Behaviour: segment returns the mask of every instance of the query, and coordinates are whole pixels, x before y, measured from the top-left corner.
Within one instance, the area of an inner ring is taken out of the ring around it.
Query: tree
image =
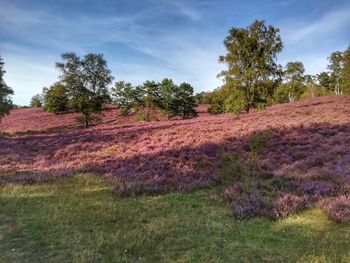
[[[173,116],[176,115],[176,105],[175,100],[176,88],[177,88],[171,79],[164,78],[160,84],[159,90],[160,100],[160,108],[165,111],[165,113],[168,119]]]
[[[30,107],[37,108],[41,108],[43,103],[43,98],[41,94],[37,94],[33,96],[32,97],[30,103]]]
[[[318,97],[327,95],[328,90],[327,89],[327,88],[318,84],[317,84],[316,80],[318,80],[318,75],[314,76],[310,75],[306,75],[305,78],[305,89],[303,93],[300,97],[300,99],[304,99]]]
[[[340,95],[343,94],[343,89],[342,89],[340,81],[342,72],[343,64],[343,53],[338,51],[332,53],[330,57],[328,58],[330,63],[327,68],[331,71],[330,72],[331,85],[336,95]]]
[[[231,111],[229,110],[233,108],[228,105],[232,103],[234,104],[238,102],[227,99],[231,96],[230,95],[236,92],[237,91],[238,92],[241,90],[235,89],[236,88],[227,82],[221,87],[216,89],[208,94],[207,95],[207,103],[211,105],[208,109],[208,113],[216,115],[216,114],[220,114],[225,112],[229,112],[236,113],[236,111]],[[244,100],[245,100],[245,96],[238,98]],[[246,103],[244,103],[244,110],[243,108],[244,112],[246,108]],[[245,93],[242,90],[243,94]],[[238,104],[240,104],[239,101]]]
[[[4,64],[5,64],[1,56],[0,57],[0,121],[2,117],[9,113],[10,110],[12,109],[13,105],[11,98],[11,94],[12,96],[14,93],[12,89],[6,85],[6,84],[4,80],[4,75],[6,72],[4,69]]]
[[[120,107],[126,113],[122,115],[127,115],[131,107],[132,108],[135,104],[136,98],[137,96],[135,92],[135,88],[133,87],[131,83],[127,83],[123,81],[120,81],[116,82],[114,87],[111,90],[112,102]]]
[[[283,72],[284,84],[285,85],[279,86],[280,90],[276,92],[280,94],[281,97],[281,93],[287,93],[286,95],[289,102],[291,102],[299,98],[303,92],[304,92],[305,88],[304,84],[305,78],[304,74],[305,70],[302,62],[288,62]],[[282,102],[286,102],[284,101],[279,101]]]
[[[244,91],[241,89],[234,89],[225,100],[224,103],[225,112],[229,112],[233,113],[238,114],[246,110],[246,103]]]
[[[341,73],[341,79],[342,91],[346,94],[350,94],[350,45],[345,52],[344,50],[343,57],[343,67]]]
[[[176,114],[180,116],[184,119],[187,119],[198,116],[196,109],[197,105],[195,98],[193,94],[194,90],[192,86],[190,84],[186,83],[182,83],[178,88],[176,94],[175,100],[176,108]]]
[[[156,109],[159,109],[161,105],[160,90],[160,84],[155,82],[156,81],[147,81],[143,83],[142,88],[143,94],[142,111],[143,111],[140,116],[143,120],[148,121],[150,121],[152,117],[152,112],[156,112]]]
[[[161,102],[160,91],[160,84],[155,82],[156,81],[147,81],[143,83],[144,97],[144,103],[147,108],[153,108],[160,107]]]
[[[176,116],[180,116],[185,119],[194,117],[197,115],[196,108],[197,105],[193,93],[193,87],[187,83],[183,83],[179,86],[175,85],[171,79],[164,79],[160,84],[153,81],[147,81],[142,84],[144,85],[133,86],[129,83],[126,83],[122,81],[117,82],[112,90],[112,94],[113,102],[121,108],[122,115],[127,115],[132,107],[133,108],[137,109],[139,113],[138,117],[145,121],[151,120],[151,114],[159,109],[165,112],[165,113],[168,118]]]
[[[325,88],[330,91],[332,87],[331,86],[332,84],[330,76],[327,72],[322,72],[318,74],[317,73],[316,77],[319,85]]]
[[[108,102],[110,100],[109,95],[108,87],[112,81],[111,71],[107,68],[107,63],[102,54],[86,54],[82,60],[74,53],[65,53],[62,56],[63,63],[56,63],[56,67],[61,71],[61,83],[65,86],[71,105],[75,111],[82,113],[81,121],[88,127],[90,122],[97,120],[102,109],[103,104]]]
[[[203,91],[202,92],[195,94],[195,100],[197,104],[209,104],[209,99],[211,92],[207,92]]]
[[[264,21],[256,21],[247,28],[231,28],[224,42],[228,54],[219,57],[219,62],[227,64],[228,69],[221,72],[219,76],[223,77],[224,83],[231,85],[233,88],[242,91],[236,93],[245,98],[239,98],[240,101],[244,101],[244,107],[246,112],[262,103],[267,103],[273,93],[276,86],[280,80],[280,67],[276,63],[277,54],[282,50],[283,46],[278,29],[270,25],[266,26]]]
[[[53,85],[48,89],[43,88],[44,106],[44,110],[49,112],[58,113],[64,112],[68,110],[68,101],[69,103],[67,92],[65,86],[60,83],[57,83]]]

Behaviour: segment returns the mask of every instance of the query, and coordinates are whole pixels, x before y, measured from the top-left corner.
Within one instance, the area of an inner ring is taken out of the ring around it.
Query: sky
[[[0,0],[0,54],[5,62],[5,81],[15,92],[13,99],[15,104],[28,105],[32,95],[41,92],[43,87],[48,87],[58,80],[59,73],[55,67],[55,62],[61,61],[60,55],[65,52],[75,52],[80,56],[90,53],[103,53],[116,80],[122,80],[138,85],[147,80],[159,81],[165,77],[171,78],[177,83],[188,82],[194,86],[196,92],[213,90],[223,83],[216,75],[226,66],[218,63],[218,56],[225,54],[223,41],[231,27],[248,27],[255,19],[264,20],[269,24],[279,28],[284,45],[283,51],[278,55],[278,63],[282,65],[289,61],[302,61],[308,74],[314,74],[326,70],[328,56],[336,50],[343,51],[350,45],[350,0],[262,0],[258,1],[244,0],[86,0]]]

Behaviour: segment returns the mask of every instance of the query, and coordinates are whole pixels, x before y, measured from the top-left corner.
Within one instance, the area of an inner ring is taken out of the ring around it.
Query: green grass
[[[30,185],[8,185],[0,188],[0,262],[350,262],[350,227],[332,222],[319,210],[310,210],[298,215],[279,221],[273,221],[263,218],[242,221],[234,220],[226,204],[214,196],[218,189],[203,190],[187,193],[173,193],[156,196],[142,196],[135,198],[122,198],[114,196],[111,191],[111,186],[98,177],[84,175],[68,178],[49,183]]]

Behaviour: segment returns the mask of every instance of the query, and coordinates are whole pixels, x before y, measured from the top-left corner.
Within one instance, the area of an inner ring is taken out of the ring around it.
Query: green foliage
[[[176,100],[175,102],[176,96],[176,87],[172,80],[170,79],[164,78],[160,84],[160,88],[159,92],[160,96],[160,107],[165,113],[167,117],[168,118],[172,117],[176,115]]]
[[[208,113],[215,115],[220,114],[221,114],[225,111],[223,111],[223,106],[221,104],[215,103],[217,104],[211,104],[209,108],[208,106]]]
[[[30,107],[35,108],[41,108],[43,104],[43,98],[41,94],[37,94],[33,96],[32,97],[30,103]]]
[[[289,92],[289,88],[285,83],[281,83],[277,88],[275,93],[274,96],[274,101],[277,103],[284,103],[289,101],[289,97],[288,96]]]
[[[335,95],[350,94],[350,46],[343,52],[337,51],[332,53],[329,58],[329,63],[328,67],[329,73],[328,72],[328,79],[323,72],[320,80],[320,84],[323,83],[322,85],[327,86],[328,90],[332,90],[335,94]]]
[[[305,84],[304,86],[305,78],[304,74],[305,70],[302,62],[288,62],[285,67],[283,73],[283,77],[284,83],[278,86],[275,96],[275,100],[280,103],[289,102],[293,102],[294,100],[298,100],[305,90]]]
[[[6,72],[4,69],[4,62],[1,56],[0,57],[0,122],[2,117],[9,113],[10,110],[12,109],[13,105],[11,98],[11,94],[12,96],[14,93],[12,89],[6,85],[6,84],[3,77]]]
[[[111,89],[112,101],[113,103],[121,107],[126,108],[130,108],[135,106],[139,104],[142,99],[142,94],[140,94],[140,89],[136,88],[138,87],[133,87],[131,83],[127,83],[123,81],[119,81],[115,83],[115,86]]]
[[[113,78],[110,71],[107,66],[107,63],[102,54],[86,54],[83,59],[79,58],[75,53],[65,53],[62,56],[63,63],[56,63],[56,67],[61,71],[61,82],[65,87],[68,95],[70,106],[76,111],[82,113],[85,126],[88,127],[90,122],[96,119],[95,115],[101,112],[103,104],[110,101],[108,87]]]
[[[220,114],[226,112],[231,112],[227,110],[229,110],[236,106],[231,105],[232,99],[236,97],[237,97],[237,93],[239,93],[239,91],[236,92],[236,87],[235,87],[233,82],[231,81],[232,82],[227,82],[221,87],[206,95],[208,103],[210,106],[207,111],[211,114]],[[239,98],[238,101],[242,99],[243,100],[245,100],[245,98]],[[232,93],[233,95],[232,97],[231,95]]]
[[[225,111],[228,112],[236,114],[242,113],[242,112],[246,111],[247,107],[247,103],[248,103],[246,99],[245,93],[243,90],[239,89],[234,89],[227,99],[224,102]]]
[[[130,114],[130,109],[127,107],[123,107],[119,109],[119,114],[122,116],[126,116]]]
[[[100,122],[102,119],[102,117],[100,113],[97,113],[93,112],[89,114],[82,114],[81,116],[77,116],[75,119],[78,123],[85,124],[86,128],[87,127],[87,123],[89,124],[96,123]]]
[[[344,94],[350,94],[350,45],[345,52],[343,54],[343,66],[341,74],[341,83]]]
[[[329,58],[328,58],[330,63],[328,66],[328,68],[330,72],[331,89],[335,92],[336,95],[341,95],[342,93],[342,89],[340,83],[342,81],[340,81],[342,73],[343,63],[343,53],[339,51],[336,51],[331,54]]]
[[[210,103],[208,101],[208,95],[211,93],[209,92],[202,92],[195,94],[195,96],[194,97],[197,104],[206,104]]]
[[[143,103],[142,103],[147,109],[152,108],[159,108],[161,104],[160,89],[160,84],[153,81],[146,81],[143,85],[142,89],[144,94],[143,99]]]
[[[319,85],[325,88],[329,91],[332,89],[332,82],[330,76],[327,72],[322,72],[318,74],[317,73],[316,77]]]
[[[225,83],[232,83],[235,89],[241,90],[245,98],[239,101],[246,101],[245,111],[247,112],[258,105],[263,103],[267,103],[272,96],[275,88],[280,80],[280,68],[275,62],[277,54],[281,51],[283,46],[278,29],[271,26],[266,26],[264,21],[256,21],[247,28],[234,28],[230,29],[229,33],[224,42],[227,52],[226,56],[220,56],[219,61],[228,65],[228,69],[221,72],[220,76],[224,78]],[[237,107],[229,107],[234,109]]]
[[[214,90],[214,91],[207,94],[206,99],[208,104],[210,104],[210,106],[208,109],[208,113],[216,115],[216,114],[220,114],[224,112],[225,112],[224,106],[224,102],[230,92],[228,94],[225,88],[225,86],[222,86],[224,87]]]
[[[113,102],[123,109],[125,114],[132,108],[138,111],[138,117],[140,120],[147,121],[151,120],[151,116],[155,109],[159,109],[163,111],[168,118],[179,116],[185,119],[197,116],[196,108],[197,104],[193,95],[193,87],[187,83],[183,83],[179,86],[175,85],[171,79],[164,79],[160,84],[153,81],[146,81],[143,85],[137,86],[132,86],[130,83],[126,83],[122,81],[117,82],[112,90],[112,94]]]
[[[190,84],[186,83],[181,83],[179,87],[177,88],[177,92],[175,97],[176,109],[176,115],[180,116],[184,119],[188,119],[194,117],[198,115],[196,110],[197,104],[193,95],[194,89],[193,91],[193,87]]]
[[[306,81],[305,88],[303,93],[300,97],[300,99],[304,99],[317,97],[324,96],[328,95],[330,91],[324,86],[322,86],[318,84],[315,82],[315,77],[318,81],[319,77],[318,76],[314,77],[307,75],[306,77]]]
[[[151,121],[151,111],[147,108],[142,107],[138,109],[137,108],[136,121],[144,121],[146,122]]]
[[[43,93],[44,99],[44,110],[48,112],[59,113],[64,112],[68,110],[68,101],[69,103],[66,87],[59,83],[57,83],[53,85],[48,89],[44,89]]]

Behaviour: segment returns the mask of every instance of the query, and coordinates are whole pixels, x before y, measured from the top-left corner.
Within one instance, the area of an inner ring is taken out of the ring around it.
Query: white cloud
[[[308,74],[316,74],[322,71],[325,71],[328,63],[327,57],[333,52],[338,50],[340,51],[345,50],[350,43],[350,8],[348,5],[341,8],[331,9],[329,10],[320,17],[311,21],[289,20],[287,23],[280,25],[282,38],[284,42],[285,47],[280,57],[281,57],[280,63],[284,64],[289,61],[302,61]]]
[[[0,43],[0,51],[5,57],[7,73],[4,78],[15,90],[15,101],[22,104],[27,103],[32,95],[40,91],[43,86],[47,86],[57,80],[58,73],[54,67],[54,62],[58,60],[61,53],[67,51],[74,51],[81,55],[87,52],[99,52],[105,54],[111,68],[116,77],[137,84],[149,79],[160,80],[165,77],[171,77],[177,82],[185,81],[193,84],[197,91],[214,89],[222,83],[216,76],[224,66],[217,63],[218,55],[225,53],[222,42],[224,36],[222,30],[214,31],[207,27],[196,27],[202,22],[206,25],[207,14],[212,18],[216,18],[212,12],[214,1],[201,1],[197,2],[181,0],[150,0],[146,8],[136,10],[131,14],[108,14],[101,12],[94,14],[80,13],[70,19],[61,14],[40,7],[39,9],[25,10],[0,0],[0,38],[3,32],[11,37]],[[279,25],[285,45],[280,61],[283,65],[286,61],[299,60],[303,62],[308,73],[315,73],[326,68],[327,58],[332,51],[344,49],[349,43],[339,42],[337,36],[344,35],[350,39],[350,6],[339,9],[333,9],[311,22],[296,20]],[[182,16],[182,26],[162,25],[163,18]],[[133,58],[129,60],[113,51],[116,45],[126,46]],[[278,3],[287,6],[295,0],[285,0]],[[226,2],[227,6],[230,1],[220,1],[220,3]],[[141,52],[145,56],[138,56]]]
[[[346,34],[350,37],[350,7],[346,7],[341,9],[331,10],[315,21],[311,22],[305,22],[301,24],[295,21],[287,25],[282,27],[283,31],[283,38],[288,45],[298,44],[302,43],[323,44],[321,43],[317,43],[321,40],[324,40],[328,37],[341,32]]]

